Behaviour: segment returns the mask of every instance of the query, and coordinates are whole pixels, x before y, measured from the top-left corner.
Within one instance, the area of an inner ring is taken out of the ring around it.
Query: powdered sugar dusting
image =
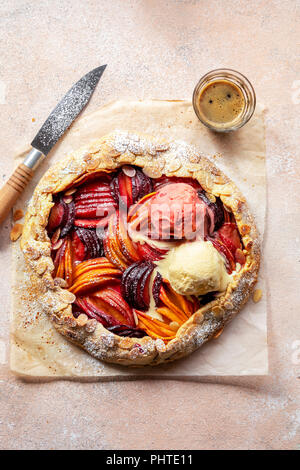
[[[163,151],[168,149],[168,144],[166,144],[159,142],[154,139],[147,138],[136,134],[118,130],[113,134],[113,138],[110,142],[116,151],[121,153],[130,152],[135,155],[139,155],[148,154],[155,156],[159,151]]]
[[[272,155],[267,161],[268,170],[269,170],[271,175],[278,175],[283,174],[294,175],[295,173],[296,163],[295,156],[290,154],[286,154],[284,155]]]

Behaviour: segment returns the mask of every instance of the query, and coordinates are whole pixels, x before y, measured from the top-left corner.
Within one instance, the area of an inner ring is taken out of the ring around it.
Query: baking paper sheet
[[[268,374],[266,285],[262,265],[258,287],[262,289],[263,296],[260,302],[256,304],[251,300],[217,340],[213,340],[188,357],[167,365],[135,369],[102,363],[69,342],[55,330],[47,316],[40,310],[32,306],[27,296],[28,280],[18,242],[12,246],[15,271],[12,318],[11,355],[11,368],[15,373],[32,378],[63,378],[74,377],[83,378],[112,379],[116,380],[128,377],[151,376],[169,378],[184,378],[204,376],[260,375]],[[116,129],[140,132],[172,139],[183,140],[194,145],[232,178],[245,195],[256,220],[262,240],[264,232],[266,208],[265,151],[263,106],[258,106],[254,115],[246,126],[232,134],[215,134],[204,127],[198,120],[189,101],[168,101],[148,100],[146,101],[117,101],[103,107],[94,113],[78,119],[38,171],[31,185],[17,207],[25,208],[26,203],[43,172],[51,165],[68,153]],[[17,164],[23,156],[22,152],[18,155]]]

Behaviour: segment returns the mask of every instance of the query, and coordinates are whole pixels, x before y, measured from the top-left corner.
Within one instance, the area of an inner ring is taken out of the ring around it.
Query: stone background
[[[252,2],[237,0],[218,1],[192,0],[85,0],[10,0],[0,5],[0,121],[0,134],[2,153],[0,161],[0,178],[4,181],[12,170],[14,153],[30,142],[43,121],[66,90],[83,74],[102,63],[109,65],[89,105],[88,112],[111,100],[122,98],[190,98],[195,84],[204,73],[218,67],[232,67],[245,74],[255,86],[258,100],[267,106],[267,130],[268,214],[264,249],[268,282],[270,375],[265,377],[204,379],[186,382],[153,380],[105,383],[82,383],[67,381],[32,384],[22,382],[10,373],[8,365],[8,348],[10,297],[10,262],[9,221],[0,229],[2,319],[0,327],[0,447],[14,449],[132,449],[140,448],[185,449],[295,449],[300,448],[300,409],[299,405],[300,345],[299,307],[300,247],[299,179],[300,173],[299,128],[300,93],[300,31],[300,0],[259,0]]]

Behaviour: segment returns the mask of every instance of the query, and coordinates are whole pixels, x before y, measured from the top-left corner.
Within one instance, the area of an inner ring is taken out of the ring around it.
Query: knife
[[[35,170],[42,159],[46,156],[82,110],[86,106],[98,83],[107,65],[102,65],[86,74],[76,83],[72,87],[54,109],[40,129],[31,144],[32,148],[25,158],[22,164],[19,165],[9,179],[0,190],[0,224],[4,221],[18,198],[31,179]]]

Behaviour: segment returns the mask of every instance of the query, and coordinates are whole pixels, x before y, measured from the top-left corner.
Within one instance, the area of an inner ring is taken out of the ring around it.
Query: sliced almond
[[[76,295],[71,292],[65,289],[60,293],[60,297],[62,301],[66,303],[71,304],[76,300]]]
[[[68,315],[63,318],[63,323],[68,326],[72,328],[75,328],[77,325],[76,319],[72,316]]]
[[[51,248],[53,248],[51,249],[55,251],[58,250],[60,248],[63,242],[63,239],[59,239],[56,243],[53,244]]]
[[[24,214],[22,210],[20,209],[18,209],[14,212],[13,217],[13,221],[15,222],[23,218]]]
[[[54,233],[51,239],[52,246],[53,245],[55,245],[58,241],[60,236],[61,230],[59,227]]]
[[[77,188],[72,188],[68,190],[63,194],[66,196],[70,196],[74,194],[77,190]]]
[[[57,277],[55,278],[54,279],[54,285],[57,286],[64,288],[68,287],[67,286],[67,282],[64,279]]]
[[[236,263],[236,272],[238,273],[241,269],[241,264],[240,263]]]
[[[212,310],[213,314],[218,317],[219,316],[221,316],[223,312],[223,309],[219,306],[217,305],[213,307]]]
[[[85,326],[85,330],[89,333],[93,333],[96,329],[97,325],[97,320],[93,319],[89,319]]]
[[[233,304],[229,301],[226,301],[224,305],[225,309],[227,310],[231,310],[233,308]]]
[[[137,325],[138,327],[138,319],[137,315],[133,309],[133,315],[136,327]]]
[[[152,166],[145,166],[143,169],[144,174],[149,177],[155,179],[155,178],[159,178],[162,176],[162,172],[161,171],[158,167]]]
[[[78,325],[81,326],[85,326],[87,323],[88,319],[87,315],[82,313],[83,314],[80,314],[76,320]]]
[[[216,197],[212,194],[206,193],[206,195],[210,201],[211,203],[215,203],[216,201]]]
[[[110,157],[114,158],[120,156],[122,152],[120,152],[120,151],[113,148],[111,148],[106,150],[106,155],[108,155]]]
[[[241,230],[242,235],[246,235],[246,234],[250,233],[251,227],[249,225],[245,224],[243,225],[242,225],[240,230]]]
[[[256,303],[260,301],[262,297],[262,293],[263,294],[261,289],[256,289],[253,294],[253,301]]]
[[[17,223],[12,227],[10,234],[10,240],[14,242],[18,240],[22,234],[23,228],[23,224]]]
[[[156,339],[155,341],[155,345],[158,352],[165,352],[166,350],[166,346],[163,340],[161,339]]]
[[[221,328],[213,337],[215,339],[217,339],[222,333],[224,329],[225,328]]]
[[[73,200],[73,197],[71,196],[65,196],[64,195],[63,200],[66,204],[70,204]]]
[[[181,168],[182,164],[179,158],[174,158],[168,163],[167,168],[167,170],[171,172],[173,172]]]
[[[133,167],[128,165],[124,165],[122,168],[123,173],[129,177],[134,177],[136,173],[136,169]]]
[[[91,161],[87,163],[87,170],[90,171],[95,170],[99,167],[100,159],[95,157],[91,160]]]
[[[178,322],[174,321],[172,321],[169,325],[169,326],[172,330],[176,332],[179,329],[179,325],[180,326]]]
[[[238,248],[235,253],[235,257],[237,262],[240,266],[244,265],[246,261],[246,257],[242,250],[239,248]],[[239,271],[236,268],[237,272]]]
[[[196,154],[191,154],[189,157],[189,161],[192,163],[198,163],[200,161],[200,157]]]
[[[221,184],[221,185],[225,183],[225,182],[222,176],[216,176],[214,179],[214,183],[217,184]]]

